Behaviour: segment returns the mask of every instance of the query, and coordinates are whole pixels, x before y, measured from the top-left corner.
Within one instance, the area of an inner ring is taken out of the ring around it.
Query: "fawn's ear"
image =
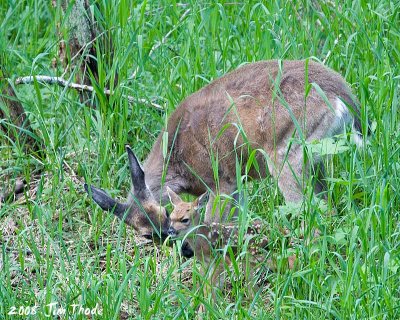
[[[168,195],[171,202],[174,207],[178,205],[183,202],[179,195],[175,193],[172,189],[167,186],[166,188],[167,192]]]
[[[205,207],[207,204],[209,200],[209,194],[210,193],[206,192],[205,193],[198,197],[195,201],[195,205],[194,209],[197,210],[198,210]]]

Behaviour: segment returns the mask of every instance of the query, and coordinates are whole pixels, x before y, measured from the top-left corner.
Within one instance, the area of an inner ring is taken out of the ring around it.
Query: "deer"
[[[173,209],[170,215],[170,225],[167,233],[174,239],[180,238],[186,240],[194,252],[194,256],[202,263],[202,268],[203,278],[207,280],[207,274],[210,274],[210,279],[204,283],[204,295],[206,295],[210,286],[215,285],[223,290],[224,280],[223,272],[226,266],[230,267],[233,258],[246,261],[241,261],[245,269],[248,262],[250,269],[242,273],[249,276],[248,282],[250,295],[259,289],[253,276],[255,268],[260,266],[265,267],[269,270],[275,270],[276,266],[272,259],[268,256],[268,226],[260,219],[250,221],[248,227],[240,233],[239,225],[235,222],[223,223],[214,222],[208,223],[204,223],[204,216],[201,212],[205,206],[208,200],[208,193],[203,194],[192,202],[186,202],[178,195],[167,186],[167,192],[169,196]],[[233,251],[233,257],[228,253],[224,254],[224,249],[228,246]],[[289,268],[293,268],[294,264],[294,260],[292,256],[289,260]],[[223,261],[218,260],[218,253],[222,254]],[[248,256],[248,260],[244,259],[247,250]],[[214,296],[214,288],[210,288]],[[201,305],[201,309],[204,310],[204,305]]]
[[[314,163],[304,164],[303,142],[310,142],[339,134],[351,125],[349,133],[356,144],[362,144],[362,127],[359,102],[342,76],[318,62],[307,60],[271,60],[248,63],[212,82],[183,100],[170,116],[165,127],[158,136],[142,168],[132,151],[127,152],[135,167],[132,175],[133,187],[126,204],[119,204],[102,190],[94,187],[86,187],[92,197],[104,210],[112,211],[121,218],[124,209],[126,221],[142,234],[148,237],[157,235],[146,226],[153,225],[154,229],[165,233],[169,218],[161,207],[168,203],[167,187],[177,194],[187,193],[198,197],[209,190],[210,196],[206,206],[205,222],[223,222],[229,220],[232,214],[228,206],[223,210],[213,205],[215,194],[232,195],[235,200],[238,196],[236,178],[237,172],[236,160],[240,159],[241,173],[257,180],[272,174],[285,201],[299,203],[303,202],[305,177],[314,174]],[[253,166],[249,169],[246,165],[255,149],[258,167]],[[323,184],[315,183],[313,193],[320,194],[323,190]],[[150,199],[159,203],[158,209],[153,211],[156,205],[146,206]],[[136,196],[137,190],[144,190],[145,197]],[[163,150],[168,150],[165,158]]]

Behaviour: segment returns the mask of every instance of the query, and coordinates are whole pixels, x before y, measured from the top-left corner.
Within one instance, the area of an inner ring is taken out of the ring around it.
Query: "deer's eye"
[[[190,223],[189,222],[190,220],[188,218],[184,218],[179,221],[184,224]]]
[[[153,238],[154,237],[150,234],[141,235],[143,236],[143,237],[149,240],[152,240]]]

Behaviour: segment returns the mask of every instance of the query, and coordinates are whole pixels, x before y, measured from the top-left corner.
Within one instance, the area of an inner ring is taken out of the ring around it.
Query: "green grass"
[[[244,214],[261,216],[276,229],[287,227],[297,236],[299,222],[305,220],[308,234],[317,227],[323,235],[314,241],[297,240],[294,248],[289,248],[278,231],[271,244],[271,252],[282,266],[277,272],[266,275],[265,288],[252,300],[244,299],[247,289],[239,281],[214,301],[206,296],[207,316],[211,318],[358,319],[368,318],[387,319],[400,318],[400,189],[400,117],[399,112],[400,82],[400,4],[396,1],[269,1],[264,4],[229,2],[222,4],[194,1],[183,4],[167,1],[146,1],[141,3],[111,0],[98,1],[93,13],[106,33],[112,37],[115,50],[113,60],[105,54],[96,56],[101,70],[97,86],[101,89],[118,72],[118,81],[114,95],[108,101],[101,95],[92,98],[96,111],[81,104],[77,93],[60,87],[36,84],[16,87],[16,91],[29,115],[34,135],[43,141],[45,157],[41,158],[24,154],[20,141],[11,142],[4,133],[0,133],[0,188],[6,187],[18,177],[26,178],[35,189],[16,202],[2,205],[0,209],[0,318],[27,317],[7,315],[14,305],[17,312],[30,312],[26,308],[37,305],[39,318],[45,318],[45,305],[54,302],[63,307],[80,304],[88,308],[101,307],[103,320],[128,316],[134,319],[192,319],[204,296],[196,284],[203,281],[193,260],[181,259],[178,249],[144,243],[133,231],[100,210],[83,191],[83,181],[102,187],[114,196],[125,198],[130,186],[124,144],[130,144],[140,159],[144,159],[171,112],[188,95],[218,77],[246,62],[267,59],[299,59],[315,57],[344,76],[361,102],[363,118],[371,122],[373,130],[367,146],[361,151],[352,146],[323,158],[329,175],[328,200],[324,208],[315,206],[311,197],[302,213],[290,216],[285,213],[294,211],[288,206],[277,207],[281,202],[273,183],[269,180],[243,185],[247,199]],[[60,22],[62,33],[68,34],[60,12],[46,0],[4,1],[0,5],[0,66],[13,78],[24,75],[61,75],[63,70],[51,68],[51,60],[57,56],[58,41],[56,25]],[[167,110],[163,114],[145,105],[130,105],[122,95],[129,95],[142,99],[155,99]],[[298,256],[297,269],[289,271],[283,265],[293,249]],[[65,318],[86,318],[68,308]],[[151,50],[170,30],[174,30],[156,50]],[[191,11],[181,20],[187,10]]]

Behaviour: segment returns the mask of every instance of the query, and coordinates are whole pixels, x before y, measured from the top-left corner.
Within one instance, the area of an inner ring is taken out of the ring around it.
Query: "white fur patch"
[[[343,101],[338,98],[337,99],[336,104],[336,108],[335,112],[336,116],[340,118],[345,120],[345,124],[347,122],[345,118],[349,118],[349,111]],[[351,137],[353,142],[358,146],[356,147],[363,147],[363,140],[360,136],[356,129],[355,130],[354,125],[353,123]]]
[[[336,99],[335,112],[336,118],[333,125],[332,124],[331,134],[335,135],[336,134],[340,133],[343,127],[349,124],[354,120],[352,116],[345,103],[338,97]],[[354,127],[354,123],[352,127],[351,139],[357,146],[358,147],[363,147],[363,140],[362,138]]]
[[[337,98],[336,101],[336,106],[335,113],[338,118],[343,118],[348,112],[348,110],[345,104],[341,99]]]
[[[358,147],[362,148],[364,145],[363,140],[359,135],[353,127],[353,131],[351,136],[352,138],[352,139],[356,145]]]

